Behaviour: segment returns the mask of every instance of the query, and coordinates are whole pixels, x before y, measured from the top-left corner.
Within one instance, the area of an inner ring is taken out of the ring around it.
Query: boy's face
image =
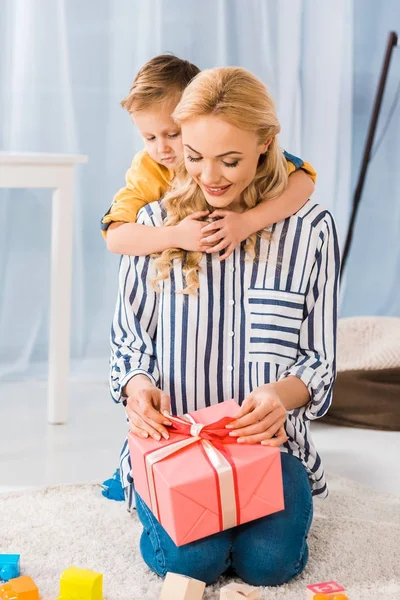
[[[146,150],[153,160],[169,169],[173,170],[178,159],[182,156],[183,152],[180,129],[172,119],[171,115],[177,104],[177,100],[173,100],[157,105],[152,105],[148,109],[139,111],[133,114],[133,121],[142,137],[143,138]]]

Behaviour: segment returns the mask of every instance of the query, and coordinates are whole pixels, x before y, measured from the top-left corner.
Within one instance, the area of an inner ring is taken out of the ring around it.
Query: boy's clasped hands
[[[227,259],[241,242],[245,240],[251,235],[252,231],[247,225],[247,214],[234,211],[218,209],[213,211],[211,214],[207,211],[200,211],[193,213],[188,216],[175,226],[176,238],[177,246],[187,251],[214,253],[224,251],[219,260],[221,261]],[[206,220],[210,222],[205,223]]]

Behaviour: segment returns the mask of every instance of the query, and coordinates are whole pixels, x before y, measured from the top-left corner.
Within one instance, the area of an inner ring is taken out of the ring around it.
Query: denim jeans
[[[307,536],[312,522],[313,508],[309,479],[305,469],[298,459],[286,453],[281,453],[285,506],[283,511],[253,521],[182,546],[177,547],[137,493],[136,506],[139,518],[144,528],[140,542],[140,549],[145,563],[158,575],[164,577],[168,571],[195,578],[210,584],[216,581],[228,569],[232,570],[246,583],[257,586],[276,586],[287,582],[302,572],[307,562],[308,556]]]

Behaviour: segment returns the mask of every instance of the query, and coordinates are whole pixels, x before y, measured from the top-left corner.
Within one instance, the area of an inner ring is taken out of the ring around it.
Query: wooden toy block
[[[57,600],[103,600],[103,578],[102,574],[89,570],[82,569],[74,566],[71,566],[62,573],[60,580],[60,594]]]
[[[258,587],[251,586],[246,584],[232,583],[220,589],[220,600],[260,600],[260,591]]]
[[[9,582],[0,587],[0,600],[39,600],[39,594],[37,586],[29,576],[22,576],[8,580]]]
[[[334,581],[324,582],[314,584],[307,586],[306,591],[306,600],[315,600],[315,596],[318,594],[323,594],[326,596],[326,600],[333,600],[335,596],[341,593],[343,594],[345,593],[345,589]],[[322,596],[321,600],[325,600],[324,596]]]
[[[200,600],[202,599],[206,583],[201,581],[178,574],[168,572],[163,585],[161,593],[160,600]]]
[[[20,568],[19,564],[20,560],[20,554],[0,554],[0,581],[8,582],[10,579],[19,577],[20,573]]]

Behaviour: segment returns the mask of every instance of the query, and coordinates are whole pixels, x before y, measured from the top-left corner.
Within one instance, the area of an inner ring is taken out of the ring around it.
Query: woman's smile
[[[223,186],[209,186],[205,184],[202,184],[202,187],[205,188],[206,192],[211,195],[214,196],[221,196],[225,194],[230,188],[232,184],[230,184]]]

